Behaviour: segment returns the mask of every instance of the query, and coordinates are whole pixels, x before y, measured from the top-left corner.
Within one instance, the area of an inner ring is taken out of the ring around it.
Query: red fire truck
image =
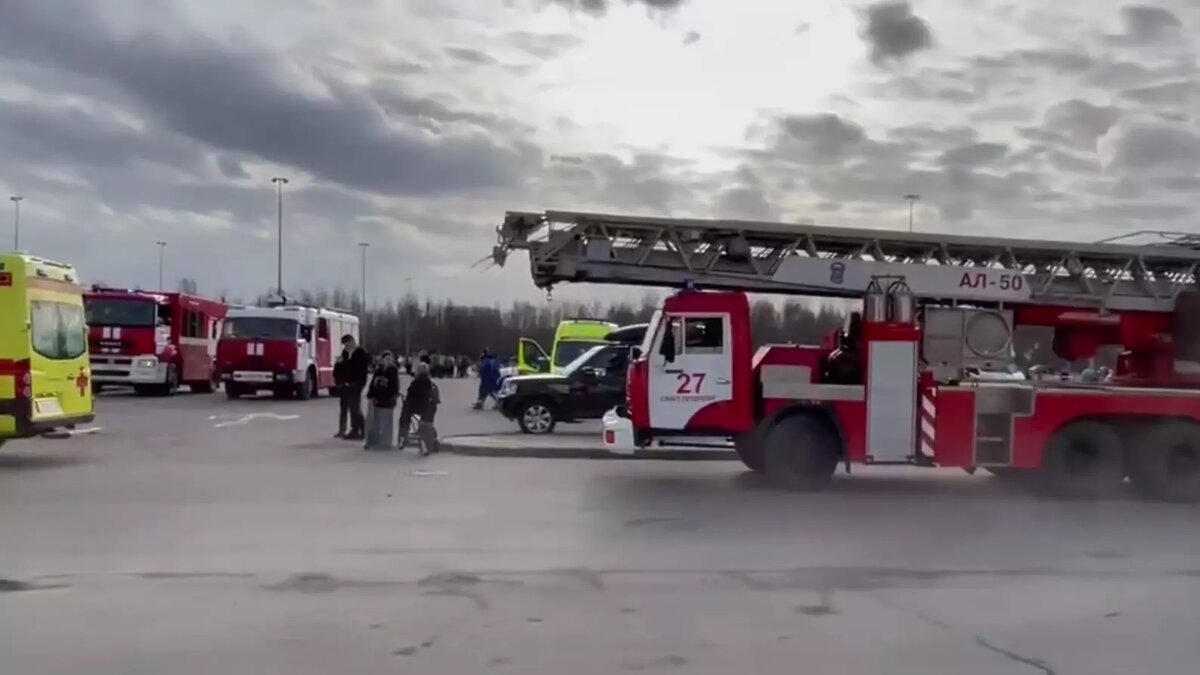
[[[359,322],[357,317],[346,312],[287,303],[286,299],[279,299],[264,307],[236,307],[231,309],[217,348],[218,367],[227,397],[231,399],[261,391],[271,391],[278,397],[308,398],[317,396],[320,389],[333,388],[333,365],[341,348],[339,342],[344,335],[359,336]]]
[[[492,256],[501,265],[514,248],[529,251],[533,279],[540,288],[567,281],[674,287],[682,290],[662,301],[628,374],[626,406],[606,416],[604,438],[611,450],[630,453],[652,444],[730,442],[746,466],[789,488],[815,488],[827,484],[839,464],[894,464],[985,469],[997,475],[1033,482],[1063,496],[1096,497],[1116,491],[1127,477],[1145,495],[1168,500],[1200,500],[1200,293],[1196,285],[1200,237],[1155,232],[1153,244],[1128,239],[1092,244],[749,222],[647,218],[568,212],[508,213]],[[859,300],[844,329],[823,345],[771,345],[753,350],[746,291]],[[1019,325],[1052,329],[1055,354],[1071,363],[1094,358],[1102,346],[1120,349],[1114,373],[1100,381],[1058,376],[1043,381],[1017,369],[1011,338]]]
[[[228,309],[223,303],[183,293],[169,292],[158,293],[135,290],[94,287],[84,297],[86,317],[89,328],[90,360],[94,387],[98,389],[109,385],[132,386],[137,394],[171,395],[183,384],[195,391],[212,392],[216,381],[213,364],[220,325]]]

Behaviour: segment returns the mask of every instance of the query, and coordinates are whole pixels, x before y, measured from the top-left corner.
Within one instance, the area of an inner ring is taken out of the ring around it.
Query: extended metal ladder
[[[1145,245],[1043,241],[747,221],[643,217],[561,211],[507,213],[491,258],[502,266],[512,250],[528,250],[534,284],[546,289],[562,281],[676,287],[692,284],[696,287],[830,297],[861,297],[872,277],[903,276],[916,294],[925,299],[946,299],[983,304],[1014,303],[1115,310],[1172,311],[1177,293],[1195,287],[1200,243],[1193,235],[1154,232],[1160,243]]]

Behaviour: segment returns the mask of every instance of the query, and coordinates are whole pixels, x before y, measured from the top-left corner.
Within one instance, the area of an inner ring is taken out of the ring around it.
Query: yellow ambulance
[[[28,437],[94,420],[94,410],[89,364],[88,341],[82,294],[76,270],[72,266],[21,253],[0,253],[0,445],[7,439]]]

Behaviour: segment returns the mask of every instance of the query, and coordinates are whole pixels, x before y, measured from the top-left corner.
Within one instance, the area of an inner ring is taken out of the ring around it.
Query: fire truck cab
[[[334,386],[333,369],[341,338],[346,334],[359,338],[359,321],[355,315],[330,309],[285,303],[281,301],[266,307],[237,307],[231,309],[217,348],[218,366],[227,397],[231,399],[261,391],[271,391],[278,397],[310,398]]]
[[[888,464],[977,469],[1035,484],[1063,497],[1096,497],[1111,494],[1128,478],[1141,494],[1168,500],[1200,500],[1200,295],[1194,274],[1200,262],[1200,240],[1160,232],[1156,244],[1052,242],[759,223],[683,220],[550,211],[545,214],[510,214],[501,230],[498,263],[510,248],[528,248],[535,281],[541,286],[564,280],[673,286],[684,289],[663,300],[629,369],[626,406],[605,416],[604,442],[613,452],[632,453],[651,445],[731,443],[745,465],[783,486],[805,490],[827,485],[839,465]],[[821,345],[767,345],[754,350],[746,291],[858,299],[845,328]],[[1018,325],[1052,328],[1054,352],[1067,363],[1093,359],[1102,345],[1120,348],[1111,377],[1018,377],[1012,337]],[[529,236],[540,228],[551,230],[544,239]]]
[[[217,340],[227,308],[224,303],[184,293],[101,288],[96,286],[84,298],[88,325],[93,385],[98,390],[105,386],[132,386],[137,394],[171,395],[183,384],[198,392],[213,392],[217,381],[214,365]]]

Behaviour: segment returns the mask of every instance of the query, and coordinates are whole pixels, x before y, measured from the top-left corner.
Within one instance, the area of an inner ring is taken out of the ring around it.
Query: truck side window
[[[185,319],[184,332],[184,336],[192,338],[197,337],[203,337],[202,326],[203,318],[201,314],[195,311],[187,310],[184,315]]]
[[[723,347],[724,331],[723,327],[724,321],[721,317],[690,317],[685,320],[684,341],[684,353],[722,353]]]
[[[329,324],[327,318],[318,318],[318,339],[328,340],[330,336],[329,329]]]

